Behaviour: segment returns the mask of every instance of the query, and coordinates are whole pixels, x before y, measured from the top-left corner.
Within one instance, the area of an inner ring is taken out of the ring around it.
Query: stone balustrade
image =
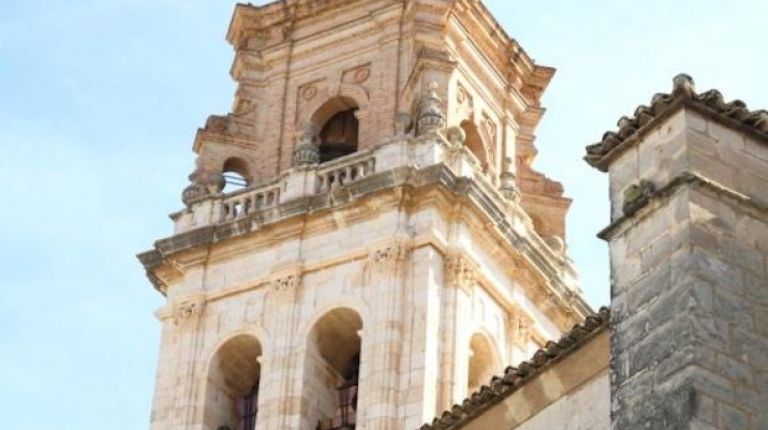
[[[320,193],[329,191],[337,187],[349,184],[369,176],[375,172],[375,158],[372,154],[364,158],[356,157],[351,157],[351,159],[344,158],[340,159],[341,163],[332,162],[327,166],[320,166],[317,172],[316,188],[316,192]]]
[[[276,206],[280,203],[280,197],[281,185],[278,183],[260,187],[254,189],[250,188],[225,195],[221,202],[219,222],[227,222],[242,218],[260,210],[272,208]]]

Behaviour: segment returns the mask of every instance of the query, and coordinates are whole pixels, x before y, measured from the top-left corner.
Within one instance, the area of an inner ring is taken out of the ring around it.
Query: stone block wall
[[[614,429],[732,429],[755,430],[768,428],[768,327],[765,316],[768,311],[768,214],[764,190],[768,189],[768,141],[704,111],[681,107],[646,133],[609,165],[613,224],[601,234],[610,242],[612,283],[612,412]],[[637,197],[625,191],[642,180],[653,185],[637,207],[627,212],[626,199]]]
[[[493,346],[498,372],[517,355],[528,357],[544,338],[555,337],[560,329],[528,294],[528,279],[511,277],[504,258],[497,253],[487,230],[467,213],[444,211],[445,204],[418,198],[406,212],[399,208],[391,193],[356,201],[349,207],[303,219],[286,220],[281,226],[263,226],[252,234],[213,245],[209,250],[194,250],[184,260],[183,274],[167,290],[169,306],[159,314],[165,326],[151,428],[216,430],[210,417],[227,416],[212,409],[209,381],[217,351],[232,337],[245,334],[257,340],[261,348],[258,429],[313,429],[319,416],[328,416],[332,403],[326,401],[340,373],[326,369],[314,344],[308,343],[308,335],[321,317],[339,308],[351,309],[362,319],[360,386],[358,423],[368,429],[416,428],[445,407],[467,397],[470,337],[481,332]]]

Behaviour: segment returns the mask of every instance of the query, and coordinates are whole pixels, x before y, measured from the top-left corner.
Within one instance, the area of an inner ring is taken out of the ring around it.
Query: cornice
[[[715,182],[711,181],[695,172],[684,171],[659,188],[648,195],[642,197],[632,212],[624,215],[614,221],[608,226],[598,233],[597,237],[604,240],[609,241],[625,232],[660,208],[665,207],[668,200],[680,190],[687,186],[695,187],[716,196],[720,202],[725,202],[740,208],[756,218],[768,221],[768,206],[754,201],[749,197]]]
[[[564,284],[561,278],[564,262],[542,252],[546,245],[539,239],[523,236],[516,231],[513,220],[507,215],[509,209],[484,184],[472,179],[455,176],[449,168],[441,163],[421,169],[404,167],[376,174],[338,189],[332,193],[332,198],[325,194],[305,197],[284,203],[275,208],[255,213],[251,216],[228,223],[200,228],[157,241],[153,250],[138,255],[140,260],[151,277],[172,257],[238,237],[243,237],[251,232],[311,214],[318,214],[326,210],[337,210],[360,200],[362,196],[391,191],[400,188],[407,192],[427,187],[441,186],[455,198],[465,199],[470,202],[488,218],[493,230],[505,240],[507,244],[521,254],[542,277],[542,284],[550,290],[545,294],[556,306],[585,315],[591,310],[582,297]]]

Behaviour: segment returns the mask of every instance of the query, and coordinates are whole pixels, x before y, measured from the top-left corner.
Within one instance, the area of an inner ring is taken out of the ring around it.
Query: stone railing
[[[375,157],[371,154],[367,154],[365,158],[357,157],[352,157],[346,160],[340,160],[342,163],[333,163],[327,166],[320,166],[317,172],[316,183],[316,192],[319,193],[328,191],[340,186],[347,185],[371,175],[375,172]]]
[[[247,189],[225,196],[221,202],[219,222],[229,222],[247,216],[252,213],[260,210],[267,209],[277,206],[280,201],[281,182],[253,189]]]

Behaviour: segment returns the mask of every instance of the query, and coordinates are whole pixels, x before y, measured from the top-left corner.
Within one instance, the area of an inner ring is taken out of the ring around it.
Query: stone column
[[[618,133],[606,133],[602,142],[588,147],[587,162],[610,175],[611,224],[599,235],[609,242],[611,259],[612,345],[612,421],[614,429],[768,429],[768,272],[768,113],[748,111],[742,102],[725,103],[717,90],[697,94],[690,76],[677,76],[672,94],[656,94],[650,106],[638,107],[634,118],[621,118]]]

